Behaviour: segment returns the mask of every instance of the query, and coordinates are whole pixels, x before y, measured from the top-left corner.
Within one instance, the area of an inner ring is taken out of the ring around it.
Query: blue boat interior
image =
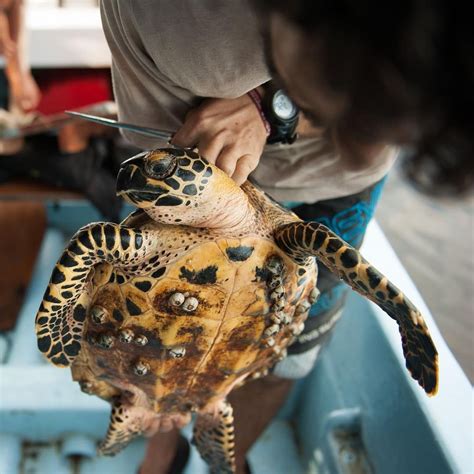
[[[440,393],[429,399],[405,370],[397,326],[379,308],[355,294],[351,294],[344,314],[337,330],[310,376],[296,384],[290,398],[276,419],[260,438],[249,454],[249,461],[253,474],[286,474],[379,473],[383,474],[458,473],[472,472],[472,428],[468,413],[472,408],[472,388],[438,331],[424,303],[376,223],[371,223],[362,252],[409,295],[427,316],[427,321],[439,350],[441,366]],[[37,349],[34,331],[34,318],[55,263],[70,236],[81,226],[100,219],[92,207],[79,199],[48,202],[48,227],[25,300],[14,331],[0,334],[0,474],[96,474],[100,473],[129,474],[137,472],[145,450],[145,439],[138,439],[116,457],[96,457],[96,445],[105,434],[111,408],[106,402],[82,393],[67,370],[56,368],[46,363]],[[203,474],[209,472],[194,447],[185,474]],[[188,426],[184,432],[190,437],[192,431]]]

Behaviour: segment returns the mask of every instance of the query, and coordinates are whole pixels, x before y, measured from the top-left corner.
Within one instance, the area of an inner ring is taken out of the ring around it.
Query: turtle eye
[[[167,155],[154,160],[147,160],[145,164],[146,171],[152,178],[159,179],[167,178],[173,174],[176,168],[177,164],[177,158],[171,155]]]

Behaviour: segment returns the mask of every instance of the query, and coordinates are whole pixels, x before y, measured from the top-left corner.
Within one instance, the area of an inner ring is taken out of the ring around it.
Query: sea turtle
[[[437,353],[421,314],[403,294],[354,249],[323,225],[313,222],[304,222],[248,182],[240,188],[224,173],[194,151],[165,148],[141,153],[123,163],[117,178],[117,192],[139,208],[122,223],[93,223],[82,228],[74,235],[55,268],[36,319],[38,347],[54,365],[72,367],[73,377],[84,391],[109,400],[113,406],[109,430],[100,447],[100,453],[114,454],[126,445],[135,435],[186,424],[195,412],[194,442],[213,472],[225,473],[234,471],[232,408],[226,400],[227,393],[247,379],[260,376],[285,356],[285,349],[302,330],[311,304],[316,300],[317,258],[354,289],[383,308],[399,325],[407,368],[429,395],[437,391]]]

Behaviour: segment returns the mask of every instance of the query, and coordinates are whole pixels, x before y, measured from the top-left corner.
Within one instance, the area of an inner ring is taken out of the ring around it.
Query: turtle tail
[[[287,252],[290,257],[299,262],[303,261],[312,256],[317,258],[333,273],[359,293],[375,303],[397,322],[402,340],[403,351],[406,362],[406,366],[412,376],[426,392],[430,396],[435,395],[438,388],[438,354],[422,315],[409,299],[379,271],[363,258],[359,251],[351,246],[324,225],[314,222],[297,222],[282,226],[275,232],[275,239],[278,245]]]

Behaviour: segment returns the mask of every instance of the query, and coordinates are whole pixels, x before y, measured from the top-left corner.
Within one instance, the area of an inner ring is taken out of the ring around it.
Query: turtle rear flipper
[[[91,269],[98,263],[107,262],[111,264],[124,265],[133,261],[138,263],[144,259],[147,246],[145,233],[110,223],[95,223],[84,227],[75,234],[56,265],[53,271],[51,279],[36,317],[36,330],[38,347],[53,364],[60,366],[69,366],[78,354],[81,348],[82,333],[88,305],[88,297],[84,290]]]
[[[100,444],[98,448],[98,454],[110,456],[117,454],[127,446],[133,438],[143,433],[141,417],[135,415],[133,408],[122,403],[118,397],[113,401],[109,427],[105,438]]]
[[[377,304],[391,317],[397,322],[402,338],[402,345],[407,367],[411,374],[430,396],[436,394],[438,386],[438,360],[437,352],[422,315],[406,296],[381,273],[362,257],[358,250],[348,244],[324,225],[314,222],[296,222],[280,227],[275,234],[275,239],[278,245],[297,261],[302,261],[312,256],[316,257],[334,273],[356,291]]]
[[[197,417],[194,427],[192,443],[196,446],[202,458],[208,463],[211,474],[233,474],[235,470],[234,426],[233,425],[233,409],[228,401],[223,400],[218,408],[217,413],[200,413]]]

